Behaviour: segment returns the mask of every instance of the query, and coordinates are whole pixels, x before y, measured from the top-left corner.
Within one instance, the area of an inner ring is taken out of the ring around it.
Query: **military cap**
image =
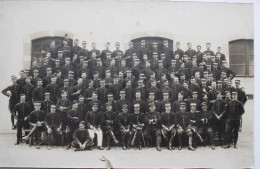
[[[56,108],[56,105],[53,104],[49,107],[52,108]]]
[[[45,92],[44,96],[45,95],[50,95],[50,93],[49,92]]]
[[[114,74],[113,78],[118,78],[118,75],[116,74]]]
[[[208,106],[206,102],[202,102],[201,104],[202,108],[204,106]]]
[[[201,81],[205,82],[207,80],[204,78],[202,78]]]
[[[211,73],[207,76],[212,77],[213,77],[213,74]]]
[[[104,104],[108,107],[109,106],[113,106],[111,105],[113,104],[109,103]]]
[[[115,42],[115,45],[120,45],[120,43],[119,42]]]
[[[82,41],[82,44],[86,44],[87,42],[86,41]]]
[[[81,59],[84,59],[84,56],[82,55],[78,57]]]
[[[186,105],[186,103],[185,102],[181,102],[180,105],[180,107],[185,107]]]
[[[95,60],[100,61],[101,61],[101,58],[98,58]]]
[[[240,80],[235,80],[235,83],[240,83]]]
[[[52,74],[54,75],[51,75],[51,78],[56,78],[56,74]]]
[[[216,62],[214,62],[213,65],[218,65],[218,63]]]
[[[51,69],[52,68],[48,67],[47,66],[46,71],[51,71]]]
[[[169,40],[164,40],[163,43],[167,43],[168,41]]]
[[[211,58],[215,58],[215,56],[213,55],[211,55]]]
[[[64,95],[68,93],[64,90],[62,90],[61,93],[61,95]]]
[[[153,52],[153,55],[158,55],[158,53],[157,52]]]
[[[69,82],[69,80],[70,79],[66,78],[65,77],[64,82]]]
[[[192,94],[198,94],[198,92],[197,91],[193,91]]]
[[[70,74],[74,74],[74,72],[72,71],[67,72]]]
[[[149,95],[154,95],[154,92],[149,92]]]
[[[209,64],[205,65],[208,67],[211,66],[210,62]]]
[[[193,102],[189,104],[191,105],[189,106],[196,106],[197,104]]]
[[[226,74],[226,72],[221,72],[221,74]]]
[[[110,70],[106,70],[105,73],[110,73]]]
[[[171,106],[171,104],[169,103],[165,103],[165,108],[167,106]]]
[[[37,102],[34,103],[34,106],[41,106],[41,103],[37,101]]]
[[[233,90],[232,95],[237,95],[237,93],[238,92],[234,91]]]
[[[120,91],[120,94],[125,94],[125,91]]]
[[[145,40],[141,40],[141,43],[145,43],[146,41]]]
[[[151,44],[156,45],[157,45],[157,42],[154,42]]]
[[[12,74],[11,79],[17,78],[15,75],[13,75]]]
[[[226,60],[222,60],[222,63],[227,63],[227,61]]]
[[[111,55],[111,52],[107,52],[106,55]]]
[[[165,56],[165,53],[161,53],[161,56]]]
[[[84,63],[88,63],[88,61],[86,60],[84,60]]]
[[[144,73],[140,73],[139,76],[145,76],[145,74]]]
[[[123,53],[121,52],[117,52],[117,55],[123,55]]]
[[[128,107],[128,105],[127,104],[123,104],[122,107],[122,109],[127,109]]]
[[[204,66],[204,63],[200,62],[202,63],[199,63],[199,66]]]
[[[85,121],[82,121],[78,124],[83,125],[85,126]]]
[[[63,53],[63,51],[59,50],[58,53]]]
[[[144,81],[142,80],[138,80],[138,83],[142,83]]]
[[[105,43],[110,45],[110,42],[107,42]]]
[[[55,62],[60,62],[60,60],[58,59],[56,59]]]
[[[208,72],[206,71],[204,71],[203,74],[208,74]]]
[[[102,82],[102,83],[106,81],[103,79],[99,81]]]
[[[188,55],[184,54],[183,57],[188,57]]]
[[[134,104],[134,107],[140,107],[140,105],[141,104],[138,103]]]
[[[32,72],[34,73],[38,73],[40,72],[36,69]]]
[[[139,59],[137,58],[135,58],[134,61],[139,61]]]
[[[220,80],[218,81],[217,82],[217,83],[221,83],[222,85],[222,81]]]
[[[126,73],[131,73],[131,70],[127,70]]]
[[[73,100],[72,104],[78,104],[78,101],[77,100]]]
[[[158,63],[163,63],[163,61],[161,60],[159,60]]]
[[[113,97],[113,95],[111,93],[106,96],[108,97]]]
[[[178,41],[177,40],[176,45],[180,45],[180,42]]]
[[[176,60],[171,60],[171,62],[176,62]]]
[[[132,56],[137,56],[137,54],[135,53],[133,53]]]

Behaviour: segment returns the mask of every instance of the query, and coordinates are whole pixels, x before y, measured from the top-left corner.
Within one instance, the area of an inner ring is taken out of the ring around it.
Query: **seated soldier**
[[[107,138],[107,150],[110,150],[110,139],[112,138],[115,144],[118,144],[119,143],[117,139],[116,139],[114,135],[114,131],[116,127],[116,122],[117,116],[116,118],[116,113],[112,111],[112,105],[108,103],[106,103],[106,110],[107,111],[103,112],[102,119],[103,130],[105,131]]]
[[[121,137],[122,144],[122,148],[123,150],[130,149],[130,139],[131,135],[130,128],[130,114],[128,112],[128,106],[127,104],[123,104],[122,107],[122,111],[123,112],[119,113],[118,118],[118,124],[120,129],[119,129]]]
[[[98,109],[98,103],[93,103],[92,106],[92,111],[88,111],[86,115],[85,120],[88,130],[90,137],[93,141],[96,133],[97,141],[97,147],[99,150],[103,150],[104,148],[102,147],[103,137],[103,131],[102,133],[101,126],[102,114]]]
[[[36,132],[37,133],[38,131],[42,132],[45,131],[44,121],[45,119],[45,112],[41,110],[40,111],[41,105],[41,103],[39,102],[35,102],[37,103],[34,103],[35,110],[31,112],[29,119],[29,123],[32,128],[30,132],[26,137],[27,141],[28,140],[30,136]],[[37,134],[36,135],[35,133],[36,147],[38,149],[40,148],[38,139]]]
[[[62,129],[62,122],[60,117],[56,112],[56,107],[55,105],[51,105],[50,112],[51,113],[47,113],[45,119],[45,125],[47,129],[47,143],[49,151],[51,148],[51,138],[53,135],[54,140],[56,143],[56,145],[59,145],[60,143],[62,132],[61,127]]]
[[[74,131],[73,135],[73,139],[72,146],[77,148],[74,150],[76,151],[91,150],[91,148],[93,145],[94,144],[91,138],[90,137],[87,129],[85,129],[85,122],[83,121],[82,120],[79,124],[79,128]]]
[[[161,115],[161,121],[162,129],[161,131],[163,136],[167,141],[168,143],[169,141],[169,145],[168,149],[170,150],[173,150],[174,148],[172,146],[173,141],[176,134],[176,131],[174,121],[175,123],[174,118],[174,114],[171,110],[171,105],[170,103],[166,103],[165,106],[165,113],[164,111]],[[168,134],[170,134],[170,138],[169,140]]]

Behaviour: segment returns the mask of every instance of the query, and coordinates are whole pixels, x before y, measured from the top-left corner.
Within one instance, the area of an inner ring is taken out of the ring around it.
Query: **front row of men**
[[[97,148],[103,150],[102,144],[103,142],[103,133],[105,136],[107,149],[110,150],[111,140],[116,144],[120,143],[115,136],[120,137],[120,139],[123,150],[136,146],[140,149],[143,147],[151,147],[156,141],[156,149],[161,152],[161,145],[162,137],[168,144],[168,150],[174,150],[173,143],[176,137],[178,140],[178,149],[181,150],[186,140],[188,140],[188,150],[195,150],[199,140],[204,146],[207,138],[213,150],[215,149],[214,136],[214,131],[217,131],[220,144],[225,143],[224,148],[230,148],[231,143],[234,143],[234,148],[237,148],[238,134],[240,119],[244,112],[243,104],[237,100],[237,92],[232,92],[232,100],[227,103],[224,112],[210,111],[206,102],[201,103],[202,110],[198,112],[196,103],[190,103],[190,112],[186,111],[186,102],[180,102],[180,110],[177,112],[172,112],[170,103],[165,103],[165,112],[160,113],[156,111],[156,106],[153,102],[149,104],[149,111],[145,113],[141,112],[139,103],[134,104],[134,112],[131,113],[127,104],[122,104],[122,112],[118,114],[112,110],[113,105],[107,102],[105,111],[99,111],[97,102],[92,104],[92,111],[88,111],[84,119],[78,110],[78,102],[73,100],[72,108],[65,114],[61,111],[57,110],[54,104],[51,105],[49,113],[45,114],[41,109],[41,103],[34,103],[35,110],[29,113],[29,105],[25,101],[25,95],[21,95],[20,102],[15,107],[14,112],[14,116],[17,120],[17,140],[16,144],[20,143],[22,139],[22,128],[28,129],[25,136],[27,140],[35,135],[36,148],[40,148],[39,145],[38,133],[42,133],[47,131],[47,141],[48,149],[51,149],[51,144],[61,145],[68,144],[67,149],[73,146],[78,150],[90,149],[94,144],[94,137],[97,142]],[[221,92],[217,95],[221,99]],[[226,116],[225,121],[222,117]]]

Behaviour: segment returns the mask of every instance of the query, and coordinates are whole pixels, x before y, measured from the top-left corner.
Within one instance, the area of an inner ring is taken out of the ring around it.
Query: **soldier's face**
[[[181,100],[183,99],[183,95],[179,93],[178,95],[178,99]]]
[[[120,95],[121,100],[122,99],[124,99],[126,95],[122,93]]]
[[[235,87],[237,88],[241,85],[239,83],[235,83]]]
[[[94,43],[92,43],[92,47],[95,49],[96,48],[96,44]]]
[[[82,43],[82,47],[85,48],[86,48],[87,44],[86,43]]]
[[[219,54],[217,54],[216,57],[219,61],[221,57],[221,55]]]
[[[66,99],[67,95],[68,94],[64,93],[61,95],[63,99]],[[49,97],[48,96],[48,98],[49,98]]]
[[[156,85],[156,82],[152,82],[151,85],[153,87],[157,86]]]
[[[73,103],[73,108],[76,109],[78,108],[78,104],[76,102],[74,105]]]
[[[188,44],[188,48],[191,49],[192,48],[192,44]]]
[[[50,95],[45,95],[45,99],[48,100],[50,99]]]
[[[21,96],[20,98],[21,102],[25,102],[26,98],[25,96]]]
[[[113,101],[113,97],[112,96],[108,96],[108,101]]]
[[[149,109],[151,112],[154,112],[156,108],[155,106],[150,106]]]
[[[126,62],[125,61],[121,61],[121,65],[124,66],[126,65]]]
[[[80,97],[79,100],[80,103],[83,103],[84,101],[84,97]]]
[[[164,100],[168,100],[169,99],[169,95],[163,95],[163,98]]]
[[[84,130],[85,129],[85,125],[81,124],[79,124],[79,128],[80,130]]]
[[[237,94],[232,94],[232,98],[236,100],[237,98]]]
[[[140,110],[140,107],[138,106],[136,107],[134,107],[135,113],[138,114]]]
[[[124,75],[121,71],[119,74],[120,79],[121,77],[122,79]]]
[[[38,81],[37,84],[37,86],[41,87],[42,85],[42,81]]]
[[[211,45],[209,44],[207,44],[206,47],[208,49],[210,49]]]
[[[197,99],[198,95],[196,94],[192,94],[192,97],[195,99]]]
[[[171,107],[172,106],[165,106],[165,109],[167,113],[170,113]]]
[[[154,100],[155,96],[154,98],[154,95],[149,95],[149,99],[152,100]]]
[[[217,93],[217,99],[222,99],[222,96],[220,92],[218,95]]]
[[[143,59],[146,60],[148,59],[147,55],[143,55]]]
[[[196,106],[192,105],[191,107],[191,111],[196,111]]]
[[[112,106],[110,105],[108,106],[106,106],[107,111],[111,111],[112,110]]]
[[[197,51],[201,51],[201,47],[197,47]]]
[[[92,107],[92,109],[95,113],[98,109],[98,108],[96,105]]]
[[[183,84],[184,88],[188,89],[188,85],[189,84],[185,83]]]
[[[163,43],[165,47],[168,47],[168,42],[165,42]]]
[[[203,111],[207,111],[207,106],[203,106],[202,109]]]
[[[184,106],[180,106],[180,111],[184,112],[186,109],[186,107]]]
[[[145,42],[141,42],[141,46],[145,46]]]
[[[191,79],[191,84],[195,84],[195,79]]]
[[[211,87],[212,85],[212,88],[216,88],[216,83],[212,83]]]
[[[97,94],[93,94],[92,97],[93,100],[97,100]]]
[[[136,98],[141,98],[141,93],[136,93]]]
[[[17,78],[15,77],[16,78],[12,78],[12,82],[15,83],[17,82]]]
[[[56,83],[56,78],[52,78],[51,81],[52,83]]]
[[[51,113],[55,113],[56,109],[55,107],[51,107],[50,109]]]
[[[35,110],[38,110],[36,111],[40,110],[41,106],[42,105],[35,105]]]
[[[70,64],[70,60],[68,59],[65,60],[66,64]]]
[[[126,108],[124,108],[122,109],[123,113],[127,113],[128,111],[128,109]]]
[[[120,45],[116,45],[116,49],[119,49],[120,47]]]

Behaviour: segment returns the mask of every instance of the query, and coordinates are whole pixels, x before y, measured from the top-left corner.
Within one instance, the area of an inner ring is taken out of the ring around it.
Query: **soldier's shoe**
[[[110,150],[110,146],[107,146],[106,150]]]
[[[127,150],[127,149],[124,145],[122,148],[123,150]]]
[[[230,146],[228,143],[227,145],[222,148],[226,149],[231,147]]]
[[[170,145],[169,144],[168,149],[171,151],[175,149],[175,148]]]
[[[21,143],[18,141],[13,145],[19,145]]]
[[[38,143],[36,146],[36,149],[40,149],[40,145]]]
[[[195,151],[195,148],[194,148],[190,145],[189,144],[188,150]]]
[[[179,145],[178,150],[181,150],[182,148],[182,146],[180,146]]]
[[[75,151],[81,151],[81,149],[79,148],[75,148],[74,152]]]
[[[140,144],[138,149],[141,150],[142,148],[142,146]]]
[[[128,145],[125,147],[128,149],[132,148]]]
[[[103,150],[105,149],[101,146],[97,146],[97,147],[99,150]]]
[[[66,150],[70,149],[71,148],[71,144],[69,144],[66,148]]]
[[[113,140],[115,144],[118,144],[120,142],[116,139]]]
[[[50,150],[51,150],[51,146],[48,146],[47,149]]]
[[[156,150],[159,151],[161,151],[161,147],[159,146],[157,146]]]
[[[213,150],[215,150],[215,145],[212,145],[211,148]]]
[[[234,147],[236,150],[238,148],[237,145],[238,144],[234,144],[233,148]]]

